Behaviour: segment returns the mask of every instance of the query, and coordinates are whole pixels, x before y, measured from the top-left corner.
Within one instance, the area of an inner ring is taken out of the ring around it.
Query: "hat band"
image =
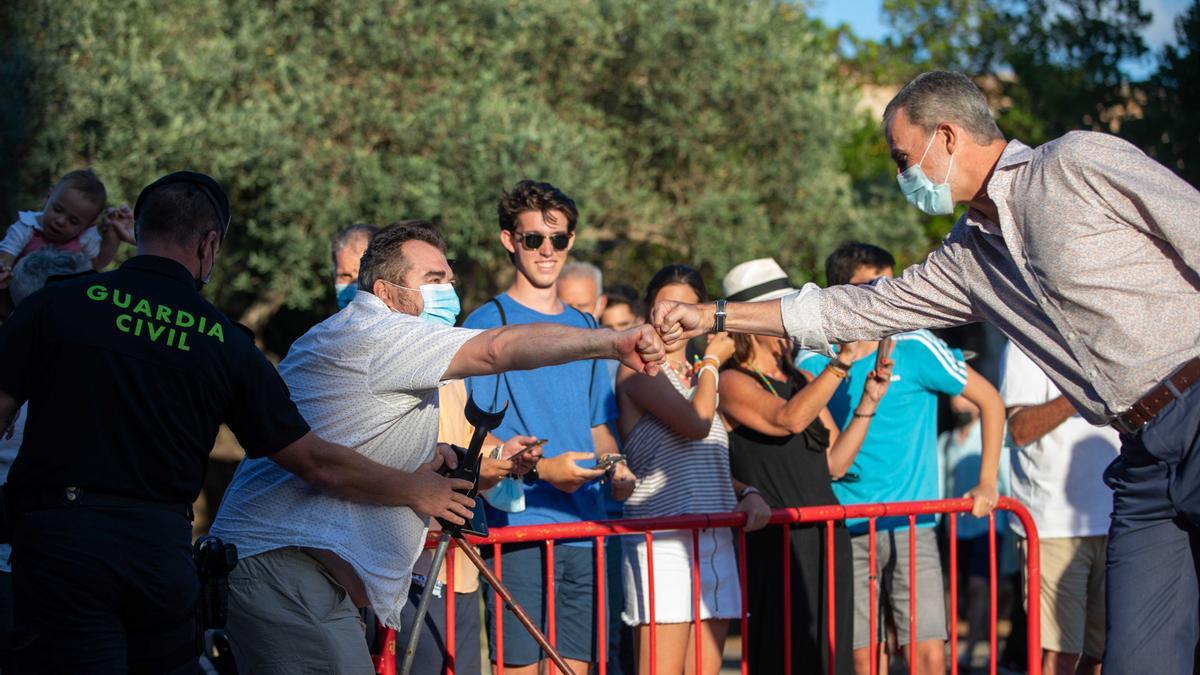
[[[774,279],[742,290],[730,295],[726,298],[728,301],[737,302],[748,300],[773,291],[780,290],[792,290],[793,286],[787,277]]]

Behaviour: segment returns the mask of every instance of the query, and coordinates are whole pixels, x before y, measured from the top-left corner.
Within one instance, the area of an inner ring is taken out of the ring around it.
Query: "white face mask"
[[[403,290],[414,291],[421,293],[423,305],[419,318],[435,323],[439,323],[449,326],[454,326],[461,309],[460,301],[453,285],[449,283],[435,284],[423,284],[417,289],[407,287],[384,280],[387,283]]]
[[[937,136],[936,129],[929,141],[920,161],[899,174],[897,178],[901,190],[907,201],[929,215],[948,215],[954,212],[954,204],[948,182],[953,166],[954,158],[952,153],[944,182],[935,185],[926,175],[920,166]]]

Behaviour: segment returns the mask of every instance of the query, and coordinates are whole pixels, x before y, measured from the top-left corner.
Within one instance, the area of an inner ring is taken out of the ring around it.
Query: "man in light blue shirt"
[[[997,472],[1004,427],[1004,405],[994,387],[964,362],[961,354],[925,330],[895,335],[891,357],[895,364],[888,395],[881,401],[854,464],[842,479],[833,483],[834,493],[843,505],[940,499],[936,424],[939,394],[964,396],[982,409],[983,449],[979,485],[966,494],[993,505],[997,496]],[[947,636],[940,561],[933,527],[935,516],[918,516],[916,559],[917,609],[916,653],[908,652],[920,673],[945,673],[944,642]],[[878,519],[876,537],[879,602],[889,602],[901,645],[913,643],[909,633],[909,543],[907,517]],[[825,264],[828,284],[868,284],[881,277],[892,277],[895,261],[887,251],[869,244],[849,243],[832,252]],[[868,525],[865,519],[852,519],[847,523],[853,536],[855,563],[855,667],[858,674],[869,673],[869,664]],[[840,429],[849,425],[859,400],[865,379],[874,368],[878,343],[857,351],[867,354],[857,359],[827,406]],[[797,366],[806,373],[819,374],[829,362],[829,357],[806,351],[797,358]],[[882,635],[882,621],[877,621],[877,635]]]

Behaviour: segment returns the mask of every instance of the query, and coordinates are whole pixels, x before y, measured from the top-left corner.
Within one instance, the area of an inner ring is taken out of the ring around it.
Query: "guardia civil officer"
[[[29,401],[25,437],[6,486],[12,521],[15,645],[19,673],[197,673],[201,631],[197,618],[198,580],[190,549],[190,505],[201,489],[207,457],[221,423],[227,423],[251,457],[267,456],[317,488],[357,501],[406,506],[460,523],[473,502],[452,490],[469,486],[435,474],[440,458],[411,473],[381,466],[346,448],[315,437],[290,400],[288,389],[252,341],[200,295],[230,225],[229,203],[220,185],[208,175],[181,171],[160,178],[142,191],[135,208],[138,254],[115,271],[61,282],[29,297],[0,331],[0,422],[4,427],[22,402]]]

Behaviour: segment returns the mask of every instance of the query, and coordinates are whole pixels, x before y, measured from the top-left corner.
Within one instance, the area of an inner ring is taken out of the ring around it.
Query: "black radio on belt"
[[[238,559],[236,546],[231,543],[226,543],[214,536],[201,537],[194,543],[193,558],[197,568],[201,588],[199,606],[202,624],[205,629],[216,629],[225,627],[228,612],[228,575],[236,567]]]

